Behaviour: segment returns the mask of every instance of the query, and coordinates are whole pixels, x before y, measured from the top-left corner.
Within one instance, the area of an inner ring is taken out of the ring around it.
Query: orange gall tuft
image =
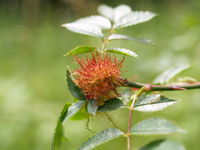
[[[75,59],[78,63],[80,65],[79,69],[74,72],[75,74],[75,83],[79,86],[83,93],[87,98],[89,100],[93,99],[98,101],[98,105],[102,105],[106,100],[114,98],[119,96],[118,92],[117,91],[117,87],[123,85],[123,81],[121,77],[121,72],[120,70],[124,61],[119,61],[116,56],[112,58],[111,56],[107,54],[102,54],[96,53],[92,55],[92,58],[88,59],[89,58],[84,59],[78,58],[80,57],[75,57]]]

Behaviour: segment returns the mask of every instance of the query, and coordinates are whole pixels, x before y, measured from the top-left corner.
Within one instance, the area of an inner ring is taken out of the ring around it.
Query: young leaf
[[[74,32],[87,35],[101,38],[103,37],[103,34],[101,28],[97,26],[87,23],[79,22],[73,22],[71,23],[63,24],[62,26],[73,32]]]
[[[97,49],[95,47],[85,46],[78,46],[68,52],[65,56],[70,55],[74,55],[81,54],[94,51]]]
[[[106,5],[100,5],[98,8],[99,13],[104,16],[111,20],[111,21],[116,22],[123,16],[131,12],[131,8],[127,5],[120,5],[114,8],[112,8]]]
[[[121,4],[123,5],[120,5],[114,8],[114,22],[118,22],[120,19],[122,17],[130,13],[131,13],[132,10],[131,9],[128,5]]]
[[[111,27],[111,22],[106,18],[102,16],[96,16],[98,15],[94,16],[91,16],[83,18],[80,19],[75,22],[84,23],[86,23],[100,27],[102,29],[110,29]]]
[[[79,101],[79,102],[72,104],[68,109],[67,115],[63,118],[63,122],[66,120],[68,120],[72,117],[85,105],[86,101]]]
[[[149,44],[154,45],[154,44],[151,40],[142,38],[135,38],[120,34],[113,34],[109,36],[108,39],[108,40],[112,41],[110,40],[128,40],[138,42],[145,44]]]
[[[183,130],[179,128],[175,125],[168,121],[164,119],[158,118],[149,118],[151,119],[147,119],[140,122],[134,126],[132,127],[131,132],[132,134],[139,135],[154,135],[165,134],[169,134],[175,132],[183,132]]]
[[[165,97],[161,96],[159,95],[161,94],[151,94],[149,95],[142,95],[137,99],[139,100],[135,103],[134,108],[134,110],[144,112],[148,112],[159,111],[163,109],[176,103],[178,102],[175,100],[169,99]]]
[[[109,129],[106,129],[102,131],[101,131],[87,141],[88,142],[82,143],[84,144],[80,146],[78,150],[90,150],[106,142],[116,138],[124,134],[123,132],[117,129],[111,128],[107,128]]]
[[[104,105],[98,107],[98,112],[103,112],[110,111],[125,107],[125,106],[122,101],[117,98],[113,98],[115,99],[112,99],[105,101]]]
[[[71,77],[70,71],[68,69],[67,71],[67,79],[68,87],[72,95],[76,98],[80,100],[86,100],[86,98],[81,91],[81,90],[73,81]]]
[[[88,100],[87,109],[88,113],[94,115],[96,114],[98,107],[97,101],[95,100]]]
[[[156,84],[164,84],[166,83],[172,78],[183,71],[189,68],[189,65],[185,65],[181,64],[183,65],[178,65],[172,68],[171,68],[168,70],[164,72],[155,79],[154,82]]]
[[[109,52],[119,54],[128,56],[137,57],[138,55],[134,52],[130,50],[123,48],[108,48],[104,50],[107,52]]]
[[[114,12],[113,8],[106,5],[100,5],[98,8],[98,12],[102,15],[106,17],[112,21],[113,21],[113,16]]]
[[[134,11],[136,12],[132,12],[122,17],[115,23],[114,28],[120,28],[134,25],[148,21],[154,17],[155,17],[156,14],[151,12],[145,11],[146,12],[142,11]]]
[[[156,140],[147,144],[138,150],[186,150],[185,147],[181,144],[171,140],[163,139],[159,139],[161,140]]]

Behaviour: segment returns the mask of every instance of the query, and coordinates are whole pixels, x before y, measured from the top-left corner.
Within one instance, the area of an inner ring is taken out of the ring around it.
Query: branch
[[[123,86],[130,87],[131,87],[139,89],[143,87],[146,89],[144,90],[151,91],[167,91],[182,90],[186,90],[197,89],[199,88],[200,90],[200,82],[191,83],[180,85],[158,85],[148,84],[136,82],[132,82],[127,80],[124,80],[125,85]]]

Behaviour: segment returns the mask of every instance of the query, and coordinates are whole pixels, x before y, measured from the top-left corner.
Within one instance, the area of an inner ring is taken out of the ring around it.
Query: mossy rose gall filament
[[[86,96],[88,100],[92,99],[97,100],[99,105],[103,104],[105,100],[111,99],[116,97],[119,96],[117,92],[117,87],[123,84],[121,77],[121,72],[120,70],[122,66],[123,62],[123,60],[119,61],[116,56],[111,57],[111,56],[107,54],[102,54],[96,53],[91,55],[93,56],[89,60],[88,58],[82,59],[78,57],[75,57],[75,58],[79,65],[79,69],[74,72],[75,74],[75,82],[81,89],[84,95],[86,95]]]

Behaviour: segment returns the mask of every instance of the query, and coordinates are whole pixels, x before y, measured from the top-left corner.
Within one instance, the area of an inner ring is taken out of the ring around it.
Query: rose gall
[[[123,64],[123,60],[119,61],[116,57],[112,57],[108,54],[93,53],[91,58],[82,59],[78,57],[75,57],[76,62],[79,64],[79,68],[75,72],[74,70],[75,78],[75,83],[79,86],[83,93],[87,98],[89,100],[97,100],[99,106],[100,105],[104,104],[104,101],[118,97],[119,95],[117,91],[117,87],[123,85],[123,81],[121,77],[121,72],[120,70]]]

